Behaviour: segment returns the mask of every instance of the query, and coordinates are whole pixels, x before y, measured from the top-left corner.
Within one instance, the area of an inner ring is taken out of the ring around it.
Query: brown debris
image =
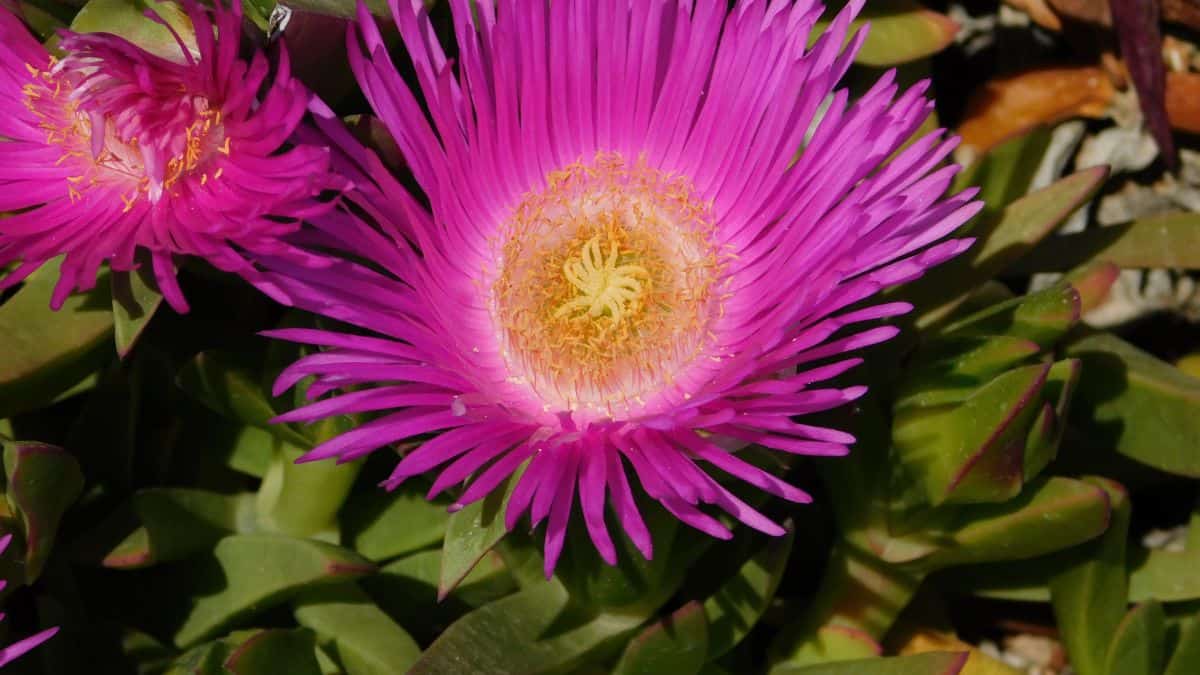
[[[989,81],[973,94],[968,103],[965,119],[958,129],[965,145],[982,152],[1006,140],[1020,135],[1040,126],[1079,116],[1100,117],[1106,112],[1116,90],[1103,68],[1093,66],[1037,69]]]

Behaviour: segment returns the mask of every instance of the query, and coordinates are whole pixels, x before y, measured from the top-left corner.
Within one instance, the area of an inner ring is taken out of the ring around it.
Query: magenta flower
[[[373,267],[342,263],[322,271],[275,264],[281,286],[304,307],[374,332],[372,337],[330,330],[282,329],[272,336],[328,348],[288,367],[276,385],[281,391],[312,375],[311,396],[346,391],[281,416],[282,421],[309,421],[343,413],[387,412],[314,449],[303,460],[351,460],[406,438],[414,446],[384,483],[390,490],[415,475],[438,469],[429,497],[466,482],[455,507],[481,499],[527,462],[506,509],[509,529],[528,511],[534,527],[548,518],[544,570],[553,572],[576,499],[591,538],[605,562],[617,559],[605,506],[648,558],[653,547],[627,474],[678,520],[718,538],[732,536],[705,504],[769,535],[784,531],[709,475],[717,470],[791,502],[809,502],[807,494],[738,456],[750,443],[800,455],[843,455],[854,439],[847,433],[796,420],[861,397],[866,388],[820,385],[863,361],[851,353],[894,336],[896,327],[850,327],[905,313],[907,303],[868,304],[881,289],[907,281],[967,248],[969,240],[940,241],[979,210],[971,192],[943,199],[956,168],[939,166],[955,143],[940,132],[925,136],[892,157],[932,110],[922,83],[899,94],[890,72],[851,106],[839,82],[864,36],[845,39],[861,1],[851,3],[808,50],[809,34],[823,7],[809,0],[742,3],[731,11],[719,0],[520,0],[507,4],[453,0],[458,67],[442,52],[421,1],[391,3],[421,89],[418,97],[397,74],[373,21],[362,8],[350,56],[363,92],[393,135],[430,207],[405,191],[325,113],[324,129],[345,146],[344,170],[358,172],[352,206],[318,219],[326,247],[337,247]]]
[[[269,64],[260,52],[247,62],[239,58],[241,11],[238,2],[227,10],[220,1],[212,11],[188,0],[183,4],[195,29],[194,50],[177,34],[178,54],[170,60],[152,54],[114,34],[62,32],[60,46],[65,55],[60,61],[48,53],[7,9],[0,8],[0,212],[11,212],[0,221],[0,265],[21,263],[0,282],[0,289],[16,284],[49,260],[65,254],[52,304],[56,309],[73,289],[90,289],[104,260],[116,271],[135,270],[137,249],[147,250],[159,287],[175,310],[186,311],[187,305],[175,279],[175,255],[201,256],[222,270],[240,273],[270,292],[245,258],[246,251],[269,256],[295,252],[280,238],[298,229],[300,220],[324,207],[313,198],[327,185],[328,150],[302,146],[281,150],[304,115],[310,94],[289,74],[286,54],[260,100],[258,93],[268,78]]]
[[[58,631],[59,627],[51,627],[14,643],[0,648],[0,667],[4,666],[53,637]],[[12,538],[11,533],[0,537],[0,555],[6,550]],[[7,584],[6,580],[0,579],[0,589],[4,588]],[[4,619],[4,614],[0,611],[0,620]]]

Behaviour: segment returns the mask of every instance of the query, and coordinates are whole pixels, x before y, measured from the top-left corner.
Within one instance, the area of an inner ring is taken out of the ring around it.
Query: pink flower
[[[836,88],[864,36],[846,37],[862,1],[852,2],[808,48],[809,34],[824,7],[810,0],[745,1],[732,10],[718,0],[519,0],[506,4],[452,0],[458,65],[443,53],[420,0],[392,1],[392,9],[420,85],[419,96],[400,78],[370,16],[361,8],[350,57],[361,87],[403,154],[424,198],[405,191],[372,155],[355,146],[326,111],[323,128],[343,145],[342,170],[358,172],[352,205],[317,219],[323,247],[340,249],[371,267],[347,262],[317,270],[276,263],[277,282],[303,307],[374,332],[369,336],[331,330],[280,329],[272,336],[328,348],[290,366],[276,384],[280,391],[314,375],[310,396],[344,392],[281,416],[282,421],[310,421],[344,413],[384,413],[311,451],[303,460],[353,460],[399,440],[417,444],[384,483],[391,490],[418,473],[438,472],[429,497],[465,482],[455,507],[477,501],[526,464],[506,508],[509,529],[529,512],[534,527],[546,519],[545,571],[553,572],[576,501],[599,555],[615,563],[606,505],[646,558],[653,548],[628,475],[678,520],[718,538],[732,535],[707,504],[768,535],[784,531],[710,474],[721,471],[787,501],[808,502],[809,495],[742,458],[737,448],[752,444],[800,455],[843,455],[855,438],[843,431],[806,424],[796,418],[844,405],[866,389],[823,384],[862,362],[853,352],[896,335],[894,326],[858,327],[909,311],[906,302],[869,303],[881,289],[908,281],[964,250],[970,241],[943,239],[978,211],[973,191],[943,198],[956,168],[940,165],[956,142],[939,131],[898,150],[930,112],[925,82],[899,93],[890,72],[851,106],[845,89]]]
[[[50,55],[8,10],[0,8],[0,212],[10,212],[0,219],[0,265],[21,263],[0,282],[0,288],[13,286],[49,260],[65,254],[52,304],[56,309],[71,291],[91,289],[103,261],[119,272],[137,268],[137,250],[146,250],[161,291],[177,311],[188,309],[175,278],[175,256],[200,256],[222,270],[240,273],[270,292],[245,258],[245,253],[282,254],[293,250],[281,239],[299,228],[299,220],[325,207],[315,198],[329,183],[326,148],[284,146],[305,113],[310,95],[289,73],[285,52],[261,100],[258,92],[268,81],[269,64],[260,52],[247,62],[239,57],[241,5],[208,10],[188,0],[183,4],[195,29],[194,52],[180,35],[174,59],[161,58],[113,34],[63,32],[59,45],[65,56],[60,60]]]
[[[53,637],[58,631],[59,627],[53,627],[41,631],[36,634],[0,648],[0,667],[4,666]],[[0,554],[6,550],[12,538],[11,533],[0,537]],[[0,579],[0,589],[4,588],[7,584],[6,580]],[[4,619],[4,614],[0,611],[0,620]]]

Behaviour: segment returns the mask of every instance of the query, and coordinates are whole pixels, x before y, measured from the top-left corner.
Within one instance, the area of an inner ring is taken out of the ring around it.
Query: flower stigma
[[[542,404],[542,412],[570,412],[577,422],[596,418],[625,419],[645,410],[652,396],[675,386],[681,372],[706,352],[712,337],[712,324],[721,314],[724,257],[712,242],[711,206],[697,199],[688,180],[649,167],[642,161],[632,164],[616,153],[598,153],[591,162],[577,162],[548,176],[545,189],[525,195],[501,230],[495,252],[500,263],[491,287],[491,311],[511,382],[527,385]]]

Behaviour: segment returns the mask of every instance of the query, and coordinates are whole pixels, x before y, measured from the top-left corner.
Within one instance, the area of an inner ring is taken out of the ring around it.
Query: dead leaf
[[[1165,105],[1168,119],[1174,129],[1190,133],[1200,133],[1200,73],[1190,73],[1168,72],[1166,78],[1166,88]]]
[[[1007,4],[1025,12],[1034,22],[1043,27],[1056,32],[1062,29],[1061,20],[1047,4],[1047,0],[1006,0]]]
[[[1038,126],[1080,116],[1101,117],[1107,109],[1116,90],[1105,73],[1099,66],[1038,69],[992,80],[974,93],[968,103],[965,119],[958,129],[964,144],[980,153],[1006,140],[1025,133]]]

